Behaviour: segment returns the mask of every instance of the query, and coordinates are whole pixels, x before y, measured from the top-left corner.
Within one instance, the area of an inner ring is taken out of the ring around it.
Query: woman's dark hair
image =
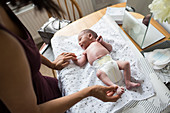
[[[60,12],[64,12],[63,11],[57,4],[52,1],[54,0],[0,0],[0,5],[6,4],[7,2],[11,2],[9,3],[13,6],[16,6],[17,8],[18,9],[22,7],[31,3],[33,3],[39,11],[42,11],[44,8],[49,14],[54,15],[58,15],[56,16],[61,17]]]

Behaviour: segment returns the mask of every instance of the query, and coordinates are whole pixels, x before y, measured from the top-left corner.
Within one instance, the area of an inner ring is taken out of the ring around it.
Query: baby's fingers
[[[99,43],[102,38],[102,36],[98,36],[96,40],[97,40]]]

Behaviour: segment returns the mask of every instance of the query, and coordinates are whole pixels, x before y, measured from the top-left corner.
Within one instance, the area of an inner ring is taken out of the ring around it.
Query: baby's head
[[[84,29],[86,30],[81,31],[78,36],[78,40],[79,44],[82,48],[83,49],[85,50],[92,42],[96,41],[96,39],[98,36],[95,32],[89,29]]]

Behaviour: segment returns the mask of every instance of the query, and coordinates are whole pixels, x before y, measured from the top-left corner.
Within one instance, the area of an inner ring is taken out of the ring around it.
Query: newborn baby
[[[130,66],[129,62],[125,61],[114,61],[109,54],[112,50],[112,46],[108,43],[104,41],[103,40],[101,36],[99,36],[93,31],[89,29],[84,29],[86,30],[81,31],[78,36],[78,41],[81,48],[85,50],[82,55],[80,59],[77,59],[73,60],[74,63],[79,66],[83,66],[88,62],[96,68],[97,68],[97,75],[100,80],[105,84],[109,86],[111,85],[115,86],[117,84],[114,84],[122,79],[122,75],[120,70],[123,70],[124,77],[127,90],[128,89],[130,89],[134,87],[138,87],[141,85],[138,83],[131,82],[131,75]],[[122,87],[118,86],[118,88],[116,92],[120,95],[124,93],[124,87]]]

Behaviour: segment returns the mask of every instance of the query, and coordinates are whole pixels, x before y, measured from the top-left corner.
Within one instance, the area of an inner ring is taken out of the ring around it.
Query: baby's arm
[[[86,54],[84,51],[81,57],[81,58],[74,60],[73,61],[75,64],[81,67],[83,66],[87,63],[87,59]]]
[[[99,38],[98,36],[96,40],[100,43],[110,52],[112,51],[112,46],[108,43],[104,41],[103,40],[102,36],[99,36]]]

